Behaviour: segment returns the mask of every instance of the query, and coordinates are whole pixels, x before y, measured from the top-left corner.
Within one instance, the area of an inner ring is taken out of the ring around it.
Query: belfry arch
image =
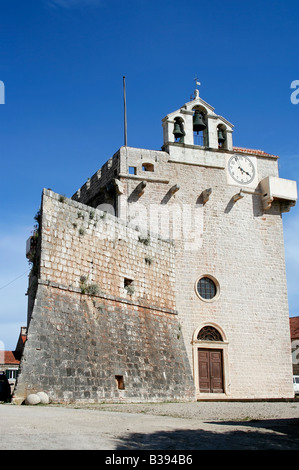
[[[193,116],[193,141],[194,145],[198,145],[204,147],[209,147],[209,136],[207,114],[207,109],[203,106],[197,105],[192,108]]]

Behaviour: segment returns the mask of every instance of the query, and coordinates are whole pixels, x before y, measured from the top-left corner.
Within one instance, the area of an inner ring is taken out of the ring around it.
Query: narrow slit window
[[[116,375],[115,378],[117,387],[119,390],[123,390],[125,389],[124,382],[124,377],[121,375]]]

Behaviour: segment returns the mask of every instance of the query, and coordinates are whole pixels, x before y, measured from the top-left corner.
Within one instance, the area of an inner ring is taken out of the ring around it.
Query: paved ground
[[[248,450],[299,449],[299,402],[258,402],[254,403],[226,402],[198,402],[196,403],[185,403],[114,405],[57,406],[53,405],[20,406],[11,404],[0,404],[0,450],[6,450],[129,450],[185,450],[244,449]]]

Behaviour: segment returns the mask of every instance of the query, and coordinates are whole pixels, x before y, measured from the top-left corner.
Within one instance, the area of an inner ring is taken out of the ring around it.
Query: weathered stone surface
[[[26,389],[45,390],[52,401],[156,401],[176,399],[183,400],[194,400],[194,385],[182,335],[180,334],[175,302],[174,247],[169,243],[143,233],[110,216],[74,201],[66,200],[62,203],[57,195],[45,189],[43,197],[41,235],[40,279],[35,298],[29,332],[15,395],[21,395]],[[126,279],[132,280],[133,288],[130,293],[125,284]],[[78,232],[78,220],[85,230],[84,234]]]
[[[159,401],[169,399],[191,400],[194,396],[193,382],[182,336],[178,334],[178,325],[176,315],[136,306],[119,301],[89,297],[78,293],[65,291],[49,286],[39,286],[37,296],[39,307],[35,307],[30,325],[32,340],[27,342],[24,356],[24,360],[18,383],[18,394],[29,384],[36,389],[46,389],[52,401],[141,401]],[[117,380],[119,376],[123,377],[124,389],[119,389]],[[61,324],[61,329],[57,331],[56,324]],[[35,339],[39,337],[38,347]],[[72,306],[72,314],[68,313]],[[48,304],[48,309],[43,308]]]

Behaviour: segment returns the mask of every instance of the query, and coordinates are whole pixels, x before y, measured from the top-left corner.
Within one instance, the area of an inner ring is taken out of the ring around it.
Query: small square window
[[[129,166],[129,174],[134,175],[136,175],[136,169],[137,171],[136,167],[132,166]]]
[[[133,280],[128,278],[124,278],[124,286],[125,288],[131,285],[132,285],[133,281]]]
[[[132,279],[124,278],[124,288],[128,295],[129,294],[131,296],[133,295],[135,291],[134,284]]]

